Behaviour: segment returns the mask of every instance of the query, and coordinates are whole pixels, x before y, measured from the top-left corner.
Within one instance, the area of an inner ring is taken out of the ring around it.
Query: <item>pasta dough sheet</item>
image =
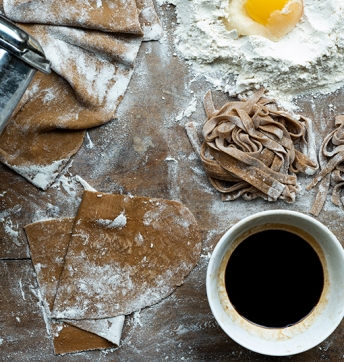
[[[193,215],[185,206],[177,202],[167,200],[104,194],[95,192],[85,191],[75,222],[53,309],[53,317],[61,319],[91,319],[106,318],[129,314],[156,303],[173,292],[175,288],[183,283],[184,279],[197,263],[201,250],[201,242],[197,224]]]
[[[53,183],[61,170],[82,145],[85,129],[103,124],[114,118],[116,109],[123,97],[133,73],[135,62],[142,40],[159,39],[163,32],[151,0],[129,1],[93,1],[89,2],[79,1],[65,2],[14,0],[0,1],[0,8],[3,7],[6,16],[15,21],[38,40],[52,66],[52,74],[46,75],[38,72],[17,107],[4,131],[0,136],[0,160],[36,186],[45,190]]]
[[[61,321],[56,321],[51,318],[51,312],[57,289],[58,283],[64,264],[64,260],[72,230],[74,220],[70,218],[42,221],[25,226],[25,230],[29,242],[32,261],[36,272],[37,278],[39,284],[44,308],[50,326],[50,330],[53,340],[54,350],[55,354],[62,354],[87,350],[108,348],[119,346],[121,334],[124,322],[124,316],[100,320],[69,321],[68,323]]]
[[[25,228],[30,247],[30,251],[40,287],[43,302],[50,325],[55,353],[60,354],[90,349],[101,349],[119,345],[125,315],[156,303],[173,292],[175,288],[183,283],[184,279],[197,263],[201,252],[201,242],[198,227],[193,215],[185,206],[177,202],[167,200],[107,194],[97,192],[85,191],[76,219],[70,218],[46,220],[28,225]],[[77,342],[72,343],[71,338]]]
[[[17,22],[39,24],[46,24],[70,26],[92,29],[96,29],[108,32],[118,32],[138,34],[142,34],[142,32],[138,18],[137,4],[135,0],[101,0],[100,2],[96,0],[90,0],[86,2],[82,0],[64,0],[60,1],[42,0],[3,0],[3,6],[6,16]]]

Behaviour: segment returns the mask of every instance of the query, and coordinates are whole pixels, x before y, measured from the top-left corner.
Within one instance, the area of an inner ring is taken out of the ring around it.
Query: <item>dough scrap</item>
[[[64,218],[42,221],[27,225],[25,229],[30,247],[31,258],[34,266],[40,288],[43,304],[48,319],[53,340],[54,350],[55,354],[62,354],[87,350],[100,349],[119,346],[121,334],[124,322],[124,316],[101,320],[68,321],[68,322],[52,320],[51,313],[56,294],[58,284],[61,273],[63,269],[64,261],[73,227],[74,218]]]
[[[201,241],[196,221],[190,211],[183,205],[177,202],[168,200],[105,194],[95,192],[85,191],[83,198],[74,223],[74,227],[54,304],[53,313],[54,318],[69,320],[108,318],[131,313],[156,303],[173,292],[175,288],[183,283],[184,279],[197,263],[201,250]]]
[[[337,115],[334,121],[335,125],[335,129],[328,134],[323,141],[323,142],[319,151],[320,171],[313,179],[306,189],[309,190],[316,186],[319,182],[318,192],[310,213],[316,216],[318,216],[324,205],[331,186],[333,187],[332,194],[332,203],[338,206],[344,206],[344,199],[341,195],[341,192],[344,187],[344,168],[343,164],[344,158],[344,115]]]
[[[116,347],[112,343],[105,339],[93,333],[90,333],[84,330],[65,323],[51,322],[51,333],[53,337],[54,354],[61,354],[74,353],[91,350],[98,350],[111,348]]]
[[[265,97],[263,87],[250,98],[244,101],[229,102],[219,110],[215,110],[210,91],[205,95],[204,106],[208,118],[203,127],[203,133],[204,141],[200,148],[197,139],[197,130],[194,124],[186,124],[186,131],[195,150],[199,155],[212,185],[223,194],[222,201],[230,201],[241,197],[248,201],[260,197],[269,201],[275,201],[280,198],[289,203],[294,202],[296,195],[299,191],[296,174],[302,172],[311,175],[317,171],[318,167],[312,130],[312,121],[302,116],[295,116],[278,107],[276,101]]]

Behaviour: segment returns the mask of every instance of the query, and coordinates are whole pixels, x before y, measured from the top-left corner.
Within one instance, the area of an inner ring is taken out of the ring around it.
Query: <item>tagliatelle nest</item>
[[[307,187],[308,191],[320,182],[316,199],[310,212],[316,216],[319,214],[326,200],[327,195],[331,186],[333,186],[332,195],[332,202],[338,206],[344,205],[344,200],[341,196],[341,191],[344,187],[344,115],[339,115],[335,117],[335,129],[326,136],[322,144],[319,153],[320,171]]]
[[[208,118],[203,127],[204,143],[200,144],[196,136],[196,127],[194,123],[187,124],[186,129],[190,140],[195,150],[199,154],[207,174],[213,186],[223,194],[223,201],[229,201],[242,197],[248,201],[260,197],[269,201],[275,201],[280,198],[289,203],[293,202],[300,189],[297,183],[297,178],[296,174],[300,172],[312,175],[318,170],[318,164],[316,158],[315,143],[313,137],[311,120],[301,116],[295,116],[278,107],[276,100],[265,98],[263,87],[250,98],[244,101],[229,102],[219,110],[215,110],[210,91],[205,95],[204,102],[205,111]]]

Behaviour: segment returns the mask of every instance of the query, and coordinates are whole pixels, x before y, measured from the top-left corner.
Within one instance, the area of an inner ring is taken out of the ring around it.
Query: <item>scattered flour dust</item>
[[[119,214],[116,218],[112,220],[106,219],[98,219],[96,222],[97,224],[105,227],[110,229],[117,228],[121,229],[126,226],[127,222],[127,219],[123,210],[123,212]]]
[[[7,219],[4,223],[3,225],[5,233],[10,236],[11,239],[14,244],[18,246],[21,246],[22,244],[19,239],[19,228],[18,224],[15,225],[11,219]],[[1,218],[0,218],[1,221],[3,219]]]
[[[30,182],[37,187],[43,190],[47,190],[47,189],[54,181],[58,175],[64,164],[66,164],[68,160],[63,158],[62,160],[56,161],[49,165],[45,166],[41,165],[39,166],[35,165],[27,166],[18,166],[7,164],[7,165]]]
[[[260,36],[239,36],[236,30],[228,31],[224,24],[230,0],[170,0],[176,7],[178,26],[176,30],[176,46],[181,55],[190,62],[197,76],[202,75],[215,86],[233,96],[240,94],[246,94],[262,85],[269,89],[270,95],[286,103],[291,102],[294,97],[312,92],[329,93],[341,87],[344,83],[344,74],[342,65],[344,52],[344,15],[342,10],[343,0],[304,1],[304,13],[300,21],[295,28],[278,42],[274,42]]]
[[[175,120],[177,121],[181,121],[183,117],[189,118],[196,110],[197,103],[197,99],[198,98],[194,97],[193,98],[185,110],[180,113],[176,118]]]

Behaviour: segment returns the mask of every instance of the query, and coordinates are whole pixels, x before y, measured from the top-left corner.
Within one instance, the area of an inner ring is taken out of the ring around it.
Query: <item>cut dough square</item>
[[[105,194],[86,191],[83,198],[74,223],[73,233],[70,242],[53,309],[54,318],[71,319],[88,319],[107,318],[131,313],[156,303],[173,292],[175,288],[183,283],[185,277],[193,268],[197,262],[201,251],[201,243],[196,220],[190,211],[183,205],[177,202],[168,200]]]

